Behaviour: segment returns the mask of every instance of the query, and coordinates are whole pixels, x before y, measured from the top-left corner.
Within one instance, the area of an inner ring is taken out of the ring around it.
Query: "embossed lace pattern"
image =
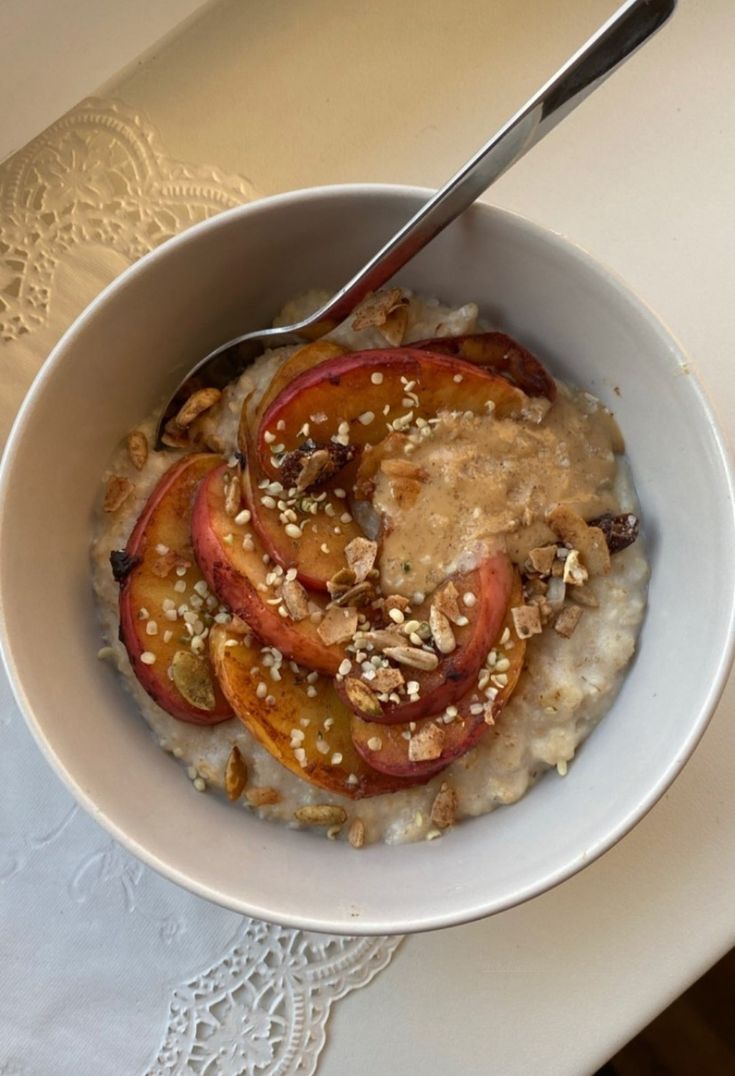
[[[352,990],[365,985],[390,961],[400,938],[338,938],[285,929],[232,914],[171,885],[138,862],[90,821],[53,777],[25,729],[0,672],[0,719],[5,747],[0,762],[0,890],[8,960],[5,970],[14,987],[9,1003],[0,1005],[0,1074],[54,1072],[71,1042],[75,1056],[66,1058],[77,1076],[100,1072],[100,1056],[116,1058],[117,1071],[148,1076],[307,1076],[315,1071],[332,1004]],[[118,102],[86,100],[0,167],[0,319],[5,377],[18,385],[18,396],[74,312],[54,300],[54,276],[65,259],[85,272],[84,288],[100,290],[109,280],[110,264],[97,259],[101,247],[130,263],[185,227],[254,197],[254,191],[244,179],[169,159],[147,121]],[[103,997],[115,997],[115,1012],[97,1021],[95,1005]],[[48,1024],[47,1013],[65,1014]],[[105,960],[97,955],[104,938]]]

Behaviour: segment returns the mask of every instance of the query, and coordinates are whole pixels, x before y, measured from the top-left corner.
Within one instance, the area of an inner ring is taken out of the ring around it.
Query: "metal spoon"
[[[264,348],[304,342],[307,332],[310,339],[321,334],[313,329],[324,322],[324,333],[344,319],[368,293],[379,288],[483,193],[488,187],[550,131],[664,24],[676,7],[676,0],[627,0],[527,103],[379,250],[357,274],[323,306],[307,318],[286,327],[257,330],[228,341],[200,360],[178,387],[163,414],[157,433],[157,447],[161,447],[160,436],[166,422],[177,412],[183,386],[195,375],[202,383],[222,387],[239,375]]]

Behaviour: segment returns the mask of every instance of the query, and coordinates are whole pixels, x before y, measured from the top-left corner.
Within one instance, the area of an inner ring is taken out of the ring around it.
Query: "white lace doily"
[[[132,1076],[240,1076],[305,1076],[315,1071],[332,1003],[367,982],[389,962],[400,938],[340,938],[284,929],[232,914],[181,890],[132,858],[80,810],[46,765],[17,711],[4,675],[0,673],[0,909],[3,988],[0,992],[0,1076],[49,1076],[53,1073],[93,1076],[114,1072]],[[251,186],[239,178],[169,160],[144,119],[117,103],[91,100],[84,102],[0,168],[0,325],[3,363],[0,384],[0,434],[7,430],[24,392],[52,344],[88,301],[124,266],[186,226],[253,197]]]

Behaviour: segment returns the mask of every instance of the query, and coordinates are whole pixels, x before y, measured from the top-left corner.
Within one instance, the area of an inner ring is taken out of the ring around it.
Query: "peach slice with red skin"
[[[436,668],[429,670],[399,664],[405,679],[419,683],[418,698],[415,702],[405,695],[398,701],[381,702],[382,714],[380,718],[372,711],[349,699],[348,680],[357,679],[371,689],[371,682],[353,661],[353,668],[344,679],[337,682],[337,692],[359,717],[380,724],[393,724],[409,722],[440,712],[463,697],[475,680],[506,615],[515,577],[514,569],[504,552],[485,557],[474,570],[455,575],[451,579],[460,595],[472,594],[475,600],[471,606],[460,606],[467,620],[465,625],[451,625],[457,648],[443,657],[440,653]],[[405,615],[412,620],[429,621],[433,596]],[[405,638],[406,647],[412,647],[410,640]]]
[[[494,700],[489,700],[476,683],[456,705],[456,712],[448,723],[435,715],[416,722],[412,730],[408,724],[387,725],[366,721],[356,716],[352,718],[352,739],[357,750],[370,766],[390,775],[428,779],[474,747],[506,705],[516,687],[524,665],[526,644],[515,632],[510,607],[523,602],[521,579],[516,575],[510,604],[494,646],[497,652],[510,663],[502,672],[506,684],[496,687],[491,681],[489,685],[496,692]],[[412,738],[417,735],[433,721],[442,732],[441,754],[436,758],[418,761],[410,759],[409,746]],[[500,642],[507,630],[507,642],[504,647]]]
[[[256,445],[260,466],[270,477],[279,477],[272,450],[275,443],[287,453],[296,449],[307,436],[321,443],[341,436],[357,447],[376,444],[399,422],[407,424],[419,418],[427,419],[442,411],[485,413],[490,406],[499,417],[514,412],[522,407],[525,395],[506,380],[464,360],[405,347],[393,349],[378,349],[352,353],[323,362],[299,375],[285,387],[266,409],[258,429]]]
[[[119,597],[120,637],[127,650],[134,673],[143,687],[160,707],[177,719],[194,724],[213,724],[232,718],[232,712],[213,675],[206,652],[200,657],[204,682],[210,680],[214,706],[210,709],[198,708],[182,695],[168,674],[178,650],[190,651],[182,620],[169,621],[162,606],[168,598],[177,609],[194,591],[194,585],[204,579],[196,564],[191,546],[191,523],[192,503],[200,482],[222,462],[220,457],[208,453],[185,456],[169,469],[152,492],[128,540],[125,551],[133,566],[123,580]],[[156,626],[156,634],[148,634],[147,625],[152,620]],[[151,654],[155,660],[149,664],[142,660],[143,654]],[[176,566],[187,569],[181,576],[176,573]],[[184,593],[174,587],[183,583],[185,587]]]
[[[525,347],[505,333],[494,331],[453,337],[443,337],[417,342],[413,347],[433,353],[462,358],[506,379],[530,396],[543,396],[553,403],[557,395],[556,383],[540,361]]]
[[[344,646],[335,644],[327,646],[319,636],[316,624],[309,617],[297,622],[278,613],[277,593],[265,581],[271,572],[270,559],[265,564],[263,547],[248,525],[239,525],[226,513],[224,477],[228,467],[224,465],[209,473],[202,483],[196,498],[192,518],[192,537],[195,554],[203,575],[213,593],[235,614],[247,623],[258,637],[301,665],[328,675],[335,675],[345,655]],[[242,545],[247,539],[248,549]]]
[[[329,792],[356,799],[392,792],[424,780],[422,776],[397,777],[383,774],[369,766],[354,747],[350,733],[351,714],[337,697],[331,680],[319,678],[309,685],[306,680],[306,671],[295,673],[286,661],[279,668],[280,679],[273,681],[264,667],[261,647],[254,638],[234,633],[225,625],[217,625],[210,634],[210,655],[219,681],[235,713],[254,737],[284,766],[299,777]],[[267,694],[258,691],[258,685],[264,681],[267,686]]]

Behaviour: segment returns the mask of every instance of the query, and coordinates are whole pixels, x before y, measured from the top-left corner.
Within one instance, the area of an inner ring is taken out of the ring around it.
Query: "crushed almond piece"
[[[174,420],[179,429],[183,430],[189,427],[199,415],[208,410],[218,402],[222,394],[220,389],[209,387],[198,390],[191,395],[178,412]]]
[[[448,782],[443,782],[432,804],[430,816],[432,823],[440,829],[445,829],[455,824],[458,804],[458,798],[455,790]]]
[[[307,592],[298,580],[293,579],[284,581],[281,591],[284,603],[289,614],[294,621],[299,622],[305,619],[309,616],[309,605]]]
[[[433,603],[430,610],[429,620],[430,628],[433,640],[439,652],[446,655],[452,653],[456,648],[456,641],[448,618]]]
[[[520,639],[527,639],[536,634],[541,634],[542,630],[541,614],[537,605],[523,605],[513,608],[511,611],[515,629],[517,634]]]
[[[383,712],[381,704],[372,690],[364,683],[356,678],[348,677],[345,681],[345,688],[349,703],[354,709],[371,717],[381,717]]]
[[[556,558],[556,546],[552,545],[542,546],[530,550],[529,557],[530,562],[534,570],[540,574],[545,575],[550,575]]]
[[[372,327],[380,328],[385,325],[393,311],[407,304],[407,299],[400,288],[395,287],[381,291],[369,293],[355,309],[352,322],[352,328],[356,331]]]
[[[116,475],[111,475],[107,482],[104,495],[103,504],[103,510],[108,513],[116,512],[128,498],[135,488],[133,484],[127,478]]]
[[[455,585],[451,580],[439,591],[437,591],[432,600],[432,605],[453,623],[457,624],[457,622],[464,616],[459,607],[459,595]]]
[[[243,794],[247,781],[247,768],[242,755],[237,745],[233,745],[227,761],[225,773],[225,790],[229,800],[236,800]]]
[[[371,687],[380,694],[385,693],[389,693],[401,687],[404,683],[404,677],[400,669],[388,667],[383,667],[376,670],[374,678],[370,682]]]
[[[349,568],[352,571],[355,583],[360,583],[364,581],[375,564],[378,548],[377,543],[362,537],[355,537],[345,548],[345,554]]]
[[[554,630],[560,635],[565,638],[570,638],[573,634],[583,613],[583,609],[576,605],[568,605],[563,608],[556,618],[554,625]]]
[[[358,849],[364,846],[365,838],[365,826],[361,819],[355,818],[351,824],[348,833],[348,841],[352,847]]]
[[[559,505],[547,515],[547,522],[550,527],[566,544],[571,549],[577,550],[588,573],[593,576],[607,573],[610,569],[610,553],[604,533],[599,527],[590,527],[582,517],[565,505]]]
[[[134,430],[129,433],[126,439],[126,444],[128,455],[132,464],[137,470],[141,470],[147,461],[148,455],[148,441],[146,436],[141,430]]]
[[[355,633],[357,626],[357,610],[353,607],[346,607],[332,606],[325,613],[317,628],[317,634],[327,646],[349,641]]]
[[[386,647],[382,650],[385,656],[401,664],[426,671],[431,671],[437,668],[439,661],[438,657],[435,653],[415,647],[402,645]]]
[[[344,824],[347,816],[345,810],[341,806],[325,804],[310,804],[298,808],[294,813],[294,818],[298,821],[309,825],[328,826]]]
[[[436,759],[441,756],[445,740],[445,731],[429,720],[408,742],[408,759],[413,762],[428,761]]]
[[[269,787],[250,787],[245,794],[246,798],[251,805],[257,807],[276,804],[281,801],[281,795],[276,789]]]
[[[581,563],[579,553],[576,549],[571,549],[564,562],[562,577],[565,584],[569,584],[573,586],[579,586],[585,584],[589,577],[586,567]]]

